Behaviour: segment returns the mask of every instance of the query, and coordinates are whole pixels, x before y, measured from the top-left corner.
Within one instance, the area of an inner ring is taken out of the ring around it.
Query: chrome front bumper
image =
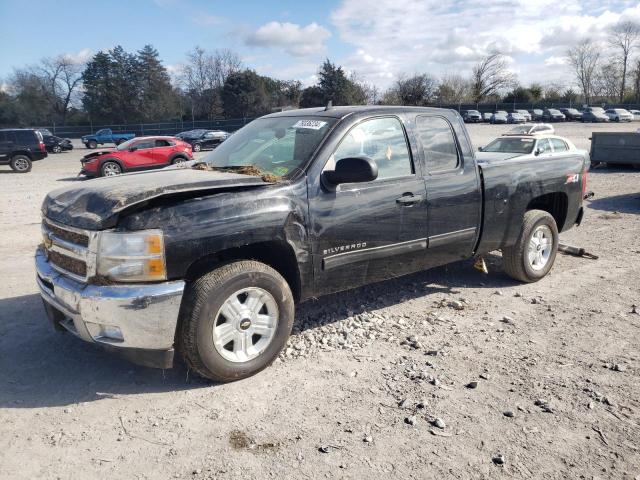
[[[47,312],[53,322],[88,342],[100,344],[115,350],[166,351],[173,350],[174,339],[185,281],[174,281],[155,284],[123,284],[103,286],[84,284],[54,270],[48,261],[43,251],[39,248],[36,252],[35,260],[37,273],[37,280],[43,300],[48,305]]]

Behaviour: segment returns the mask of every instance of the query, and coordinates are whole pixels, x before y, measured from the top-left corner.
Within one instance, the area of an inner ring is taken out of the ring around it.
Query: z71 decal
[[[578,174],[567,174],[566,184],[575,183],[579,182],[579,179],[580,175]]]

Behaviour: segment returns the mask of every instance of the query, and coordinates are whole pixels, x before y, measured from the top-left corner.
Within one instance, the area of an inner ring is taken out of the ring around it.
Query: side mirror
[[[482,152],[483,151],[483,147],[481,145],[479,148],[478,146],[478,151]]]
[[[542,149],[538,148],[537,148],[534,153],[535,156],[537,156],[541,154],[542,152],[543,154]]]
[[[335,170],[323,172],[323,179],[331,186],[335,186],[344,183],[356,183],[374,181],[378,175],[378,168],[375,162],[371,158],[364,156],[359,157],[349,157],[338,160],[336,164]]]
[[[131,152],[135,152],[137,149],[137,147],[133,146],[128,149]]]

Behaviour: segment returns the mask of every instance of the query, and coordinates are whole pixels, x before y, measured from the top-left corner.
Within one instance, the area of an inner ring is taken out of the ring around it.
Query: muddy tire
[[[202,377],[219,382],[228,382],[243,379],[258,373],[273,362],[287,342],[294,320],[294,300],[289,286],[283,277],[274,269],[260,262],[247,260],[233,262],[222,266],[202,276],[187,287],[183,300],[176,343],[188,366]]]
[[[554,263],[558,248],[559,238],[557,226],[553,217],[548,212],[540,210],[530,210],[525,213],[523,223],[519,237],[515,245],[502,249],[505,272],[514,279],[528,283],[536,282],[548,274]]]
[[[32,162],[27,156],[23,155],[15,155],[10,162],[10,166],[15,172],[20,173],[27,173],[31,171],[32,167]]]

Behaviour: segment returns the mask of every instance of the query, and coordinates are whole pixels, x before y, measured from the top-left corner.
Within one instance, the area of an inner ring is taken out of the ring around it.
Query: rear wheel
[[[196,152],[200,152],[202,148],[201,144],[197,143],[193,145],[193,151]]]
[[[62,149],[60,145],[54,145],[52,148],[52,152],[57,154],[62,152]]]
[[[20,173],[26,173],[32,170],[32,162],[27,156],[23,155],[17,155],[12,158],[10,162],[10,166],[15,172]]]
[[[557,227],[555,220],[548,212],[540,210],[530,210],[525,213],[523,224],[518,240],[514,246],[502,249],[505,272],[514,279],[529,283],[537,281],[544,277],[549,272],[553,265],[556,257],[559,239]]]
[[[201,277],[189,286],[185,294],[177,338],[178,346],[190,368],[205,378],[225,382],[242,379],[258,373],[272,363],[286,343],[292,328],[294,317],[294,300],[289,286],[282,276],[271,267],[256,261],[237,261],[220,267]]]
[[[100,169],[102,176],[113,176],[118,175],[122,173],[122,169],[120,165],[116,162],[112,161],[108,161],[103,163]]]

